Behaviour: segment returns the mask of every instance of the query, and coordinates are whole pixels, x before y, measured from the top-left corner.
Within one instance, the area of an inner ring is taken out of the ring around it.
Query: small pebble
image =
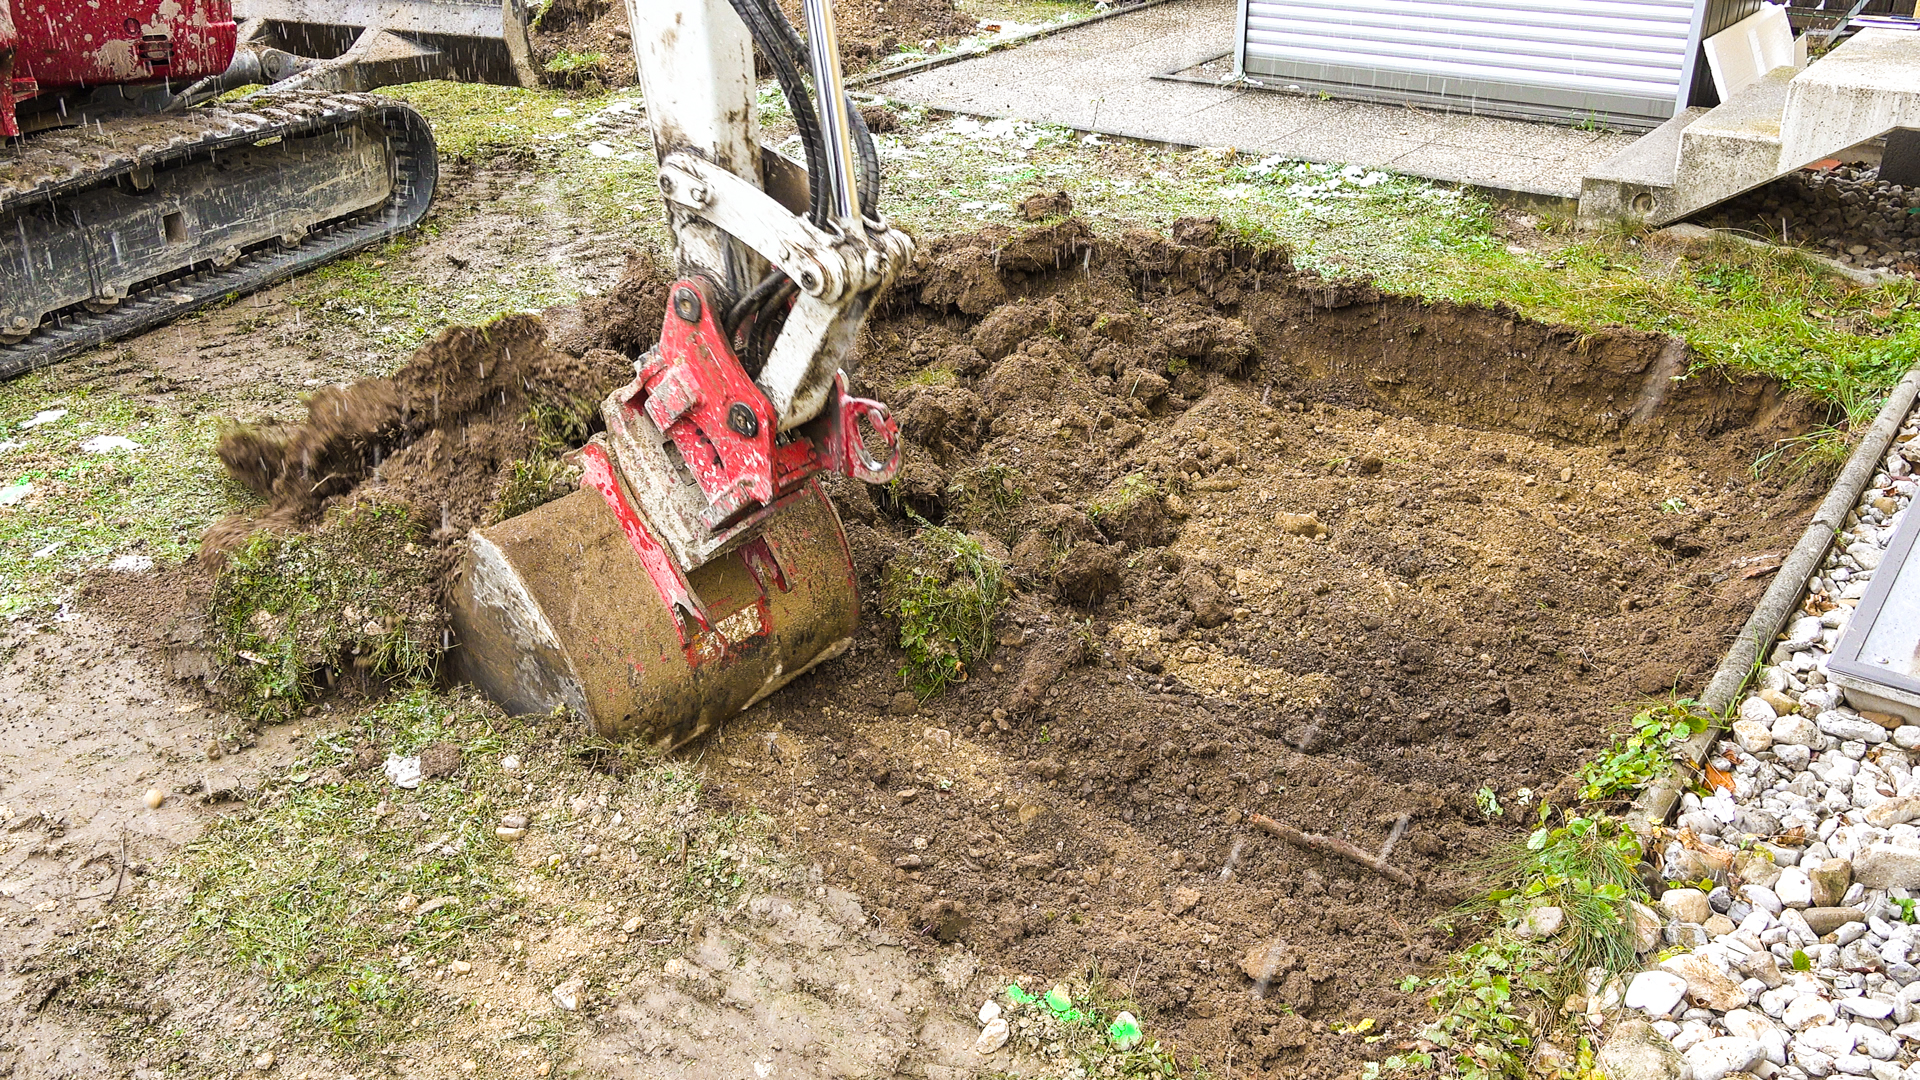
[[[165,794],[158,788],[148,789],[144,797],[144,802],[148,809],[158,809],[165,803]]]

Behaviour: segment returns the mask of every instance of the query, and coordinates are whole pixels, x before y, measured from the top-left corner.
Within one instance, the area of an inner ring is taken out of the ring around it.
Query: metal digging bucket
[[[688,574],[678,573],[598,445],[589,445],[584,458],[588,476],[582,490],[494,526],[474,531],[453,595],[453,623],[461,644],[454,654],[464,675],[510,711],[533,714],[564,706],[584,716],[597,736],[647,741],[665,752],[693,740],[819,663],[842,654],[850,645],[860,607],[856,582],[842,524],[818,484],[810,481],[755,527]]]

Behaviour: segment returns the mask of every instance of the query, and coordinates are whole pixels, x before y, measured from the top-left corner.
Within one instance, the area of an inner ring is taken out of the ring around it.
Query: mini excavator
[[[880,215],[877,148],[845,92],[829,0],[804,0],[804,38],[773,0],[627,0],[628,14],[678,267],[659,344],[635,363],[635,378],[602,403],[606,430],[578,452],[584,480],[576,492],[470,535],[452,599],[458,666],[480,688],[519,713],[571,709],[600,735],[678,747],[849,647],[860,605],[845,533],[818,480],[825,471],[883,483],[898,469],[898,430],[882,404],[850,396],[843,366],[875,295],[912,259],[912,242]],[[435,185],[435,144],[426,121],[406,105],[367,93],[378,86],[436,78],[536,86],[523,0],[0,0],[0,337],[0,378],[9,377],[223,299],[266,286],[408,228],[425,214]],[[782,86],[805,153],[804,166],[758,143],[755,50]]]

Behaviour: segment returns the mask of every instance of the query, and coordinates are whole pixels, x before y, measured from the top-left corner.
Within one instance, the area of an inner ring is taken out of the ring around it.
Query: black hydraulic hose
[[[824,140],[812,101],[800,71],[794,64],[792,51],[784,46],[794,33],[781,11],[766,0],[730,0],[731,5],[748,28],[751,36],[769,61],[792,111],[805,149],[809,177],[810,201],[809,219],[817,226],[824,227],[829,217],[826,188],[820,181],[827,166]]]
[[[762,304],[748,333],[747,347],[742,360],[750,378],[757,378],[768,360],[789,313],[788,303],[798,292],[797,286],[783,277],[779,277],[779,283],[768,300]]]
[[[858,156],[859,174],[857,181],[860,210],[866,217],[876,219],[880,190],[880,169],[877,151],[870,131],[849,93],[846,106],[853,132],[855,150]],[[799,70],[809,70],[810,49],[772,0],[755,0],[772,8],[774,28],[780,39],[778,46],[788,51],[787,60]],[[763,52],[772,51],[767,43],[762,43]]]
[[[786,279],[784,274],[776,269],[766,275],[743,297],[728,310],[725,316],[724,328],[730,338],[754,311],[767,301]]]

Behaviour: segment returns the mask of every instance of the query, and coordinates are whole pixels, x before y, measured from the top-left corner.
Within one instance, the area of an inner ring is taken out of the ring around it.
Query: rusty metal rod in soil
[[[1394,881],[1409,886],[1416,886],[1416,881],[1412,875],[1343,840],[1323,835],[1306,833],[1259,814],[1252,814],[1247,819],[1251,825],[1296,846],[1338,856],[1368,868]]]
[[[1888,447],[1920,395],[1920,366],[1916,366],[1893,388],[1885,404],[1866,430],[1800,539],[1784,559],[1771,584],[1736,637],[1699,700],[1700,710],[1719,719],[1727,712],[1799,602],[1808,582],[1874,475],[1881,469]],[[1655,780],[1642,790],[1629,817],[1629,825],[1642,835],[1669,819],[1684,790],[1684,781],[1674,775]],[[1724,730],[1718,721],[1676,748],[1676,759],[1697,769]]]

